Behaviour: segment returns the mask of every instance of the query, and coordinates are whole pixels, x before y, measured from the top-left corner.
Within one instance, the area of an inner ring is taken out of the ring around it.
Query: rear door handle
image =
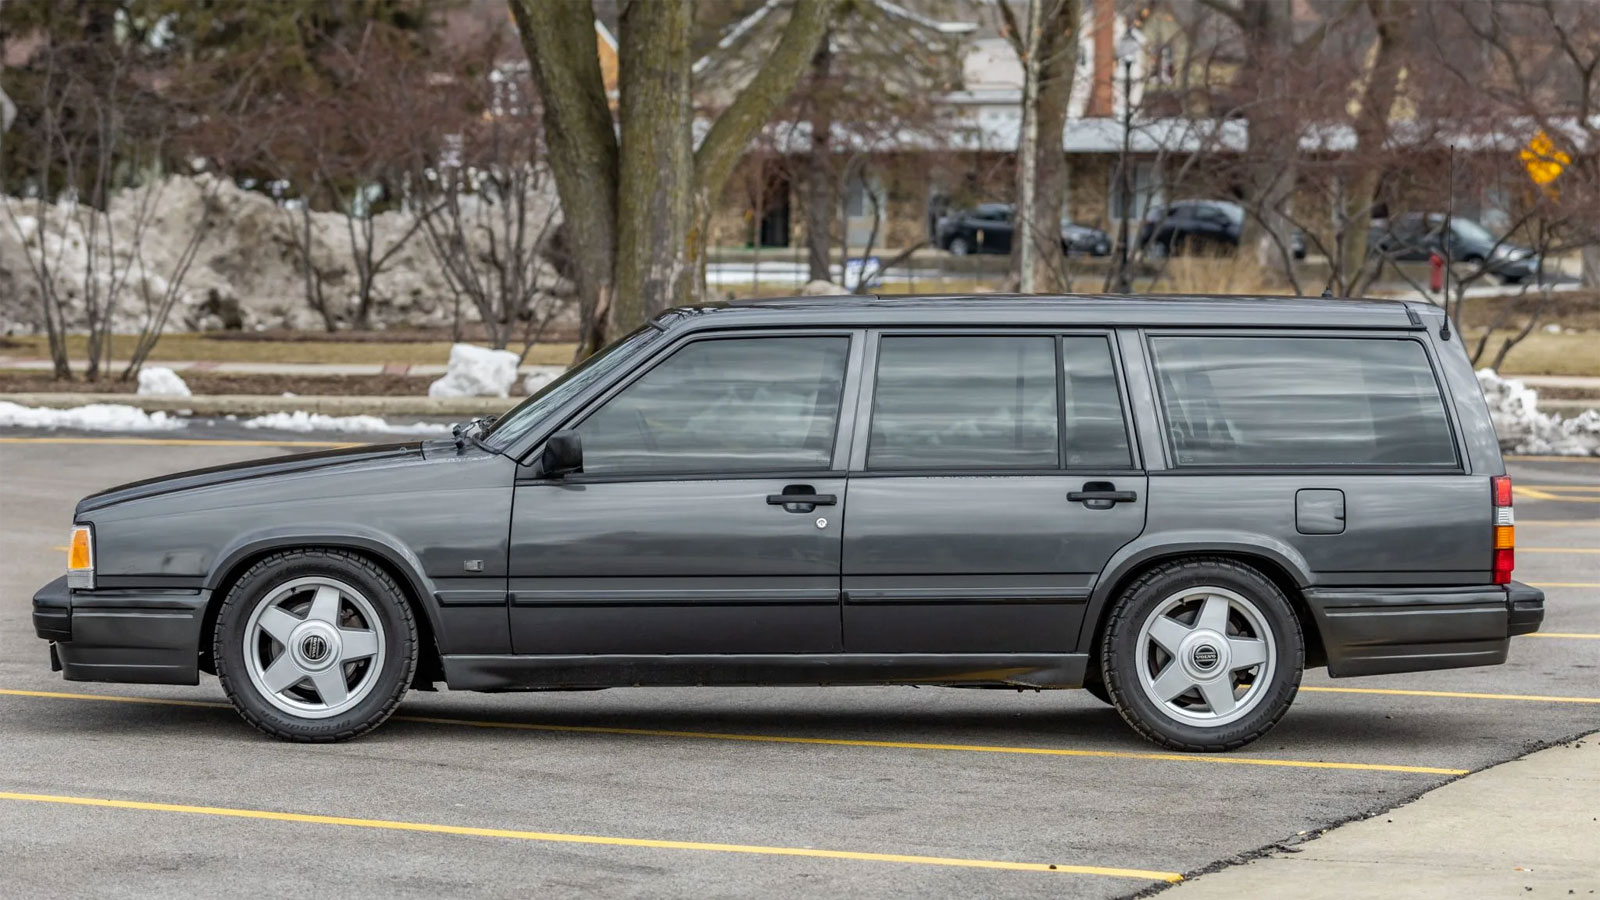
[[[1107,482],[1090,482],[1083,485],[1083,490],[1068,492],[1067,499],[1071,502],[1082,502],[1089,509],[1110,509],[1118,502],[1133,502],[1137,500],[1137,492],[1116,490],[1114,484]]]

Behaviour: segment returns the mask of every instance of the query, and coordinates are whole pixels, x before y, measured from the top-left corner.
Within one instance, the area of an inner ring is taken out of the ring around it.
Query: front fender
[[[1077,651],[1092,653],[1099,626],[1116,590],[1128,576],[1159,560],[1182,556],[1202,555],[1209,553],[1260,559],[1277,566],[1299,586],[1304,587],[1311,583],[1310,569],[1302,555],[1293,546],[1265,534],[1232,531],[1195,529],[1146,533],[1118,550],[1108,562],[1095,582],[1077,640]]]

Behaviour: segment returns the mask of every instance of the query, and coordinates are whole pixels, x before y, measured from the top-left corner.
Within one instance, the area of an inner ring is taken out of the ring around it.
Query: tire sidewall
[[[1125,720],[1146,736],[1172,747],[1213,751],[1232,749],[1257,738],[1273,727],[1289,707],[1297,693],[1304,665],[1304,642],[1298,618],[1280,589],[1262,574],[1242,565],[1219,561],[1166,567],[1137,582],[1119,599],[1101,644],[1101,670],[1108,693]],[[1136,666],[1140,664],[1139,633],[1148,616],[1166,599],[1177,592],[1208,586],[1222,587],[1237,592],[1254,603],[1270,625],[1277,658],[1271,684],[1254,709],[1244,717],[1221,726],[1199,726],[1175,720],[1140,687]]]
[[[341,740],[368,731],[387,718],[412,680],[416,661],[416,633],[409,609],[392,580],[368,563],[343,554],[298,551],[271,556],[251,568],[233,587],[218,614],[213,652],[219,679],[238,712],[263,732],[282,738],[302,741]],[[317,719],[294,716],[272,705],[260,692],[245,670],[245,629],[253,611],[286,582],[311,575],[341,580],[366,596],[375,610],[386,650],[376,685],[360,703],[335,716]]]

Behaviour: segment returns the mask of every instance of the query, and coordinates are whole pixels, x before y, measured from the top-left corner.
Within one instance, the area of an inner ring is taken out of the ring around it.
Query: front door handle
[[[791,511],[808,512],[818,506],[832,506],[837,504],[836,495],[815,493],[815,489],[808,485],[791,485],[785,487],[784,493],[766,495],[766,504],[800,508]]]
[[[1084,484],[1082,490],[1069,492],[1066,498],[1071,502],[1082,502],[1088,509],[1110,509],[1120,502],[1133,502],[1137,500],[1137,492],[1116,490],[1114,484],[1107,482],[1089,482]]]

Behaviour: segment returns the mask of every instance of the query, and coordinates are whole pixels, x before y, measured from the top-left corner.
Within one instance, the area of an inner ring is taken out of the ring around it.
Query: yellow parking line
[[[1600,548],[1563,548],[1541,547],[1517,547],[1515,552],[1522,553],[1567,553],[1590,554],[1600,554]]]
[[[1600,485],[1564,485],[1542,484],[1534,484],[1532,485],[1517,485],[1545,490],[1564,491],[1593,492],[1600,492]]]
[[[1586,704],[1600,704],[1600,698],[1462,692],[1397,689],[1302,686],[1299,691],[1306,692],[1345,693],[1358,694],[1414,696],[1450,698],[1563,703]]]
[[[1525,498],[1545,501],[1566,502],[1600,503],[1600,497],[1576,497],[1559,495],[1545,491],[1518,485],[1513,488],[1514,494]]]
[[[0,443],[21,444],[97,444],[131,446],[207,446],[240,447],[303,446],[337,448],[362,446],[364,442],[349,442],[289,439],[277,440],[145,438],[86,438],[64,437],[0,437]]]
[[[1550,632],[1534,632],[1523,636],[1527,637],[1544,638],[1589,639],[1600,639],[1600,634],[1576,633]]]
[[[1528,583],[1529,587],[1546,588],[1600,588],[1600,582],[1594,583],[1585,583],[1558,582],[1554,583]]]
[[[658,849],[833,859],[954,867],[1079,874],[1170,882],[1182,881],[1181,873],[1140,869],[833,850],[804,847],[755,845],[618,837],[463,826],[284,812],[244,808],[197,806],[72,796],[0,792],[1,800],[200,815],[372,829],[495,838],[552,843],[600,845]]]
[[[688,739],[937,751],[952,751],[1081,758],[1129,759],[1209,764],[1334,770],[1377,771],[1417,774],[1456,775],[1467,774],[1468,770],[1456,768],[1267,758],[1236,756],[987,745],[888,741],[617,727],[505,722],[396,714],[393,720],[424,724],[544,732],[683,738]],[[122,696],[0,689],[0,695],[62,699],[229,708],[227,703]]]
[[[1516,522],[1517,527],[1592,527],[1600,526],[1600,517],[1590,519],[1566,520],[1520,520]]]

